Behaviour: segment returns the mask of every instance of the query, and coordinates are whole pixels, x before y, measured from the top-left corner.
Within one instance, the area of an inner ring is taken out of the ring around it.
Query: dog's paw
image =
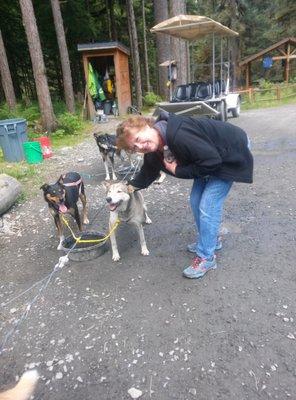
[[[147,224],[152,224],[152,220],[147,216],[145,222]]]
[[[105,181],[110,181],[110,177],[108,176],[106,176]]]
[[[141,250],[141,254],[145,256],[148,256],[150,254],[148,249],[146,248],[145,248]]]
[[[116,262],[120,260],[120,256],[117,252],[116,254],[113,254],[112,259],[112,260]]]
[[[58,247],[57,245],[57,250],[63,250],[63,248],[62,243],[59,243]]]
[[[83,224],[84,223],[85,225],[89,224],[89,219],[88,218],[84,218]]]

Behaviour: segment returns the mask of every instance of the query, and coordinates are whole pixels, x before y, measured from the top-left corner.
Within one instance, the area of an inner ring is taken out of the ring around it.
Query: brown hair
[[[155,124],[155,119],[151,117],[135,116],[131,117],[130,117],[126,120],[118,125],[116,132],[117,139],[116,140],[116,144],[119,149],[130,150],[127,143],[127,139],[131,132],[130,130],[136,128],[140,131],[143,128],[147,125],[151,127]]]

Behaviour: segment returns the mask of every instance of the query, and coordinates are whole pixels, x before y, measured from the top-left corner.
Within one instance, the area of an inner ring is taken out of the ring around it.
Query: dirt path
[[[224,241],[224,248],[217,258],[220,268],[199,281],[183,279],[181,272],[191,259],[185,248],[194,238],[193,224],[188,202],[190,182],[169,178],[160,186],[153,185],[144,193],[153,224],[145,228],[148,248],[152,254],[148,257],[139,256],[139,244],[131,227],[121,226],[118,241],[123,261],[113,264],[110,251],[92,261],[68,264],[55,275],[24,321],[7,341],[7,350],[0,358],[0,387],[6,385],[25,369],[36,367],[42,376],[36,394],[36,399],[109,400],[129,399],[128,389],[135,387],[143,392],[141,399],[176,400],[196,399],[200,400],[277,399],[296,399],[295,340],[296,336],[295,315],[296,288],[295,261],[296,184],[295,177],[296,149],[296,105],[279,108],[244,112],[240,118],[229,120],[245,129],[252,139],[255,162],[255,181],[253,185],[235,184],[226,205],[224,223],[229,232]],[[8,215],[13,234],[1,235],[1,269],[0,302],[6,302],[49,274],[58,260],[57,243],[52,222],[40,192],[37,198],[13,209]],[[60,150],[48,171],[51,182],[68,168],[83,173],[90,205],[90,219],[100,209],[93,228],[106,231],[108,215],[104,206],[104,192],[100,184],[105,174],[95,143],[91,139],[73,149]],[[26,301],[32,300],[39,291],[35,289],[0,309],[0,343],[23,310]]]

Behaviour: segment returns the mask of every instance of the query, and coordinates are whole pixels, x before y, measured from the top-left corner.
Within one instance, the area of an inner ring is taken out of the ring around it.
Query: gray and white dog
[[[111,231],[118,219],[122,222],[126,222],[135,225],[138,231],[142,255],[149,255],[145,239],[143,227],[143,223],[150,224],[151,221],[147,214],[147,211],[142,194],[138,191],[134,191],[130,186],[123,182],[104,182],[104,186],[106,190],[106,200],[110,212],[109,227]],[[116,261],[120,260],[120,256],[118,250],[115,232],[112,232],[110,237],[112,250],[112,260]]]

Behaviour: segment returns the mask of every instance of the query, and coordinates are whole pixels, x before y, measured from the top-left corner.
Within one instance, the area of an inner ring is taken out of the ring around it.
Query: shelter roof
[[[77,48],[79,52],[87,51],[106,50],[114,49],[118,49],[125,53],[125,54],[130,55],[130,51],[128,47],[127,47],[123,44],[117,41],[109,41],[107,42],[99,42],[87,43],[79,44],[78,43]]]
[[[296,38],[294,37],[287,37],[289,38],[285,38],[280,41],[257,53],[250,56],[249,56],[240,62],[239,65],[241,67],[249,63],[250,62],[255,61],[255,60],[260,58],[264,55],[273,51],[281,47],[282,45],[287,44],[291,44],[295,46],[296,46]]]
[[[179,15],[166,20],[165,20],[151,28],[151,33],[162,33],[170,35],[176,37],[189,40],[195,40],[197,39],[213,33],[217,34],[221,36],[238,36],[238,33],[223,25],[222,24],[204,16],[192,15]]]

